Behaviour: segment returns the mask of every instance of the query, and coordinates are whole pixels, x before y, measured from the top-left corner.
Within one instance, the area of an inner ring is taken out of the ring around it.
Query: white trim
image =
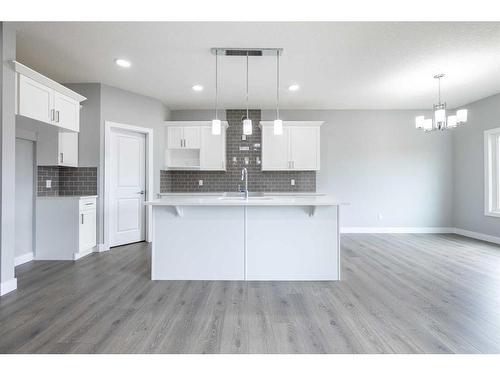
[[[101,243],[103,244],[96,244],[98,245],[94,248],[94,252],[99,252],[97,253],[109,251],[110,249],[110,248],[105,246],[105,244]]]
[[[498,244],[500,244],[500,237],[489,235],[471,231],[458,228],[454,228],[456,234],[476,239],[493,243]]]
[[[75,261],[84,257],[88,255],[89,255],[94,252],[94,248],[92,248],[85,251],[78,252],[73,254],[73,260]]]
[[[33,252],[28,252],[30,253],[23,254],[16,257],[15,257],[14,261],[16,267],[17,266],[31,261],[34,260],[34,256]]]
[[[497,186],[496,180],[498,179],[498,174],[499,164],[498,156],[500,145],[497,138],[500,138],[500,127],[484,131],[484,215],[492,217],[500,217],[500,212],[498,209],[499,204],[498,200],[500,195],[499,191],[500,186]],[[494,140],[496,144],[492,144]]]
[[[109,170],[110,158],[110,142],[112,129],[117,129],[126,130],[138,133],[145,134],[146,150],[145,149],[146,163],[146,192],[145,201],[154,200],[154,149],[154,134],[152,128],[148,128],[109,121],[105,121],[104,175],[104,209],[103,224],[104,249],[109,251],[109,188],[110,184],[109,175],[106,171]],[[147,243],[152,241],[152,208],[146,205],[146,226],[145,230]]]
[[[51,79],[28,67],[14,60],[12,62],[14,66],[16,72],[32,79],[50,88],[71,98],[79,102],[85,101],[87,99],[85,97]]]
[[[0,296],[2,296],[13,291],[17,289],[17,280],[16,278],[12,278],[12,279],[0,283]]]
[[[340,233],[455,233],[455,228],[451,227],[340,227]]]

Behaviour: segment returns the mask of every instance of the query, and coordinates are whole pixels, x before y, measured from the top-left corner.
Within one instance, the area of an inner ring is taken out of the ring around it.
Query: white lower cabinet
[[[61,196],[57,197],[37,197],[36,222],[36,241],[35,260],[76,260],[91,253],[95,248],[97,243],[96,238],[96,196],[86,197]]]

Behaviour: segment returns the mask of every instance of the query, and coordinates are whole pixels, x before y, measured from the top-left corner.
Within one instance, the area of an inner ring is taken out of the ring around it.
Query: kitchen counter
[[[238,193],[169,193],[161,195],[161,199],[145,202],[153,211],[152,265],[151,276],[153,280],[340,280],[340,207],[345,204],[328,195],[312,193],[251,193],[248,199]]]
[[[337,201],[332,197],[326,194],[308,193],[250,193],[247,200],[242,194],[236,193],[170,193],[161,195],[161,199],[145,202],[146,205],[155,206],[333,206],[346,205],[347,203]]]
[[[40,199],[81,199],[92,198],[96,198],[99,196],[95,195],[58,195],[56,196],[38,196],[35,198]]]

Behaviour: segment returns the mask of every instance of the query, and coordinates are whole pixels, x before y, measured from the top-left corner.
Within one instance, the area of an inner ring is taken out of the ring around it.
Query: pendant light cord
[[[278,49],[277,51],[277,74],[276,101],[276,105],[277,119],[279,119],[279,93],[280,75],[280,53]]]
[[[215,70],[215,119],[218,119],[218,52],[216,49],[216,61],[215,65],[216,69]]]
[[[441,105],[441,76],[438,80],[438,104]]]
[[[249,57],[248,52],[247,50],[246,59],[246,98],[247,110],[246,116],[248,120],[249,118],[249,110],[248,106],[249,90]]]

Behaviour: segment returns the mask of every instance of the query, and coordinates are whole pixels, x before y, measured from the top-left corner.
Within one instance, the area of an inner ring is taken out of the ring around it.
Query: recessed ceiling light
[[[300,87],[298,84],[293,84],[289,86],[288,89],[290,91],[298,91]]]
[[[203,90],[203,86],[198,84],[196,84],[192,86],[192,88],[193,90],[198,92]]]
[[[124,59],[120,59],[119,58],[115,59],[115,62],[118,66],[126,68],[130,67],[131,65],[130,61]]]

